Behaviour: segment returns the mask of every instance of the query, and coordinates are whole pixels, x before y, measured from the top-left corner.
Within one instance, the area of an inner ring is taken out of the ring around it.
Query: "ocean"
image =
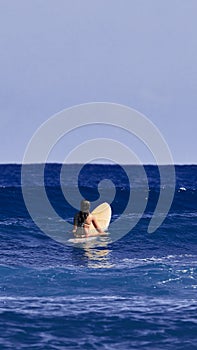
[[[21,165],[0,165],[0,200],[1,204],[0,221],[0,349],[28,350],[73,349],[110,349],[177,350],[181,349],[188,350],[197,349],[197,309],[197,169],[197,165],[175,166],[176,182],[173,202],[163,223],[152,233],[148,233],[148,227],[159,197],[160,191],[170,188],[168,173],[170,168],[165,166],[166,182],[164,188],[160,189],[160,175],[157,166],[145,165],[144,169],[148,180],[148,196],[138,174],[138,166],[125,166],[129,174],[134,174],[131,185],[125,169],[118,165],[96,164],[88,164],[81,168],[77,165],[67,165],[62,185],[60,176],[61,164],[49,164],[45,165],[44,183],[47,196],[62,225],[66,223],[72,224],[73,217],[77,209],[65,198],[62,187],[69,188],[70,197],[77,202],[79,194],[94,203],[99,200],[99,182],[105,199],[112,198],[112,223],[109,229],[109,236],[78,245],[65,243],[72,233],[66,230],[61,234],[65,242],[61,243],[53,239],[37,226],[27,210],[22,193]],[[44,217],[45,213],[39,201],[39,188],[42,184],[39,170],[41,165],[26,165],[29,182],[25,185],[30,199],[38,191],[37,213],[54,233],[58,229],[50,217]],[[134,227],[129,228],[136,213],[125,213],[129,195],[140,194],[142,199],[147,201],[144,211]],[[76,183],[72,174],[79,172],[77,193]],[[115,231],[120,233],[121,238],[113,241],[113,235]],[[121,237],[121,232],[125,231],[126,226],[129,231]]]

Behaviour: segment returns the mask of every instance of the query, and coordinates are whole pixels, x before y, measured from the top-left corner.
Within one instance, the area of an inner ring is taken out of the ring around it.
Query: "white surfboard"
[[[73,243],[76,244],[81,243],[79,244],[87,243],[93,241],[94,241],[99,237],[98,233],[97,235],[92,236],[85,238],[86,237],[80,238],[72,238],[68,240],[69,243]],[[109,236],[108,235],[107,232],[105,236]],[[104,236],[100,236],[103,237],[104,237]]]
[[[111,209],[110,205],[106,202],[103,203],[95,208],[92,212],[91,214],[95,216],[97,220],[99,227],[104,231],[106,231],[108,228],[111,218]],[[92,223],[91,224],[89,230],[89,234],[90,232],[91,236],[95,234],[96,235],[98,235],[98,232]]]
[[[91,214],[95,216],[97,220],[99,226],[102,230],[103,231],[107,231],[109,224],[110,224],[111,216],[112,213],[110,205],[106,202],[104,202],[93,210]],[[69,242],[76,243],[81,243],[86,242],[90,240],[92,240],[98,237],[102,237],[105,235],[100,235],[96,229],[93,224],[91,224],[89,230],[90,237],[84,238],[72,238],[68,240]],[[108,235],[107,232],[105,233],[106,237]]]

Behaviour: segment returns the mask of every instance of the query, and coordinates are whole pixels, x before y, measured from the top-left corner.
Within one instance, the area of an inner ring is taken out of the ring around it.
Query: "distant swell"
[[[138,217],[138,212],[124,212],[129,196],[137,193],[142,200],[147,200],[147,206],[136,226],[120,239],[112,243],[105,238],[98,244],[89,242],[81,247],[63,245],[51,239],[35,224],[26,208],[22,194],[21,165],[0,165],[0,311],[0,348],[22,350],[83,349],[166,350],[193,350],[197,348],[196,333],[197,249],[197,166],[176,166],[176,187],[173,202],[168,214],[161,226],[152,234],[148,234],[147,230],[158,200],[160,191],[167,192],[171,186],[168,180],[168,167],[165,166],[166,184],[160,189],[159,172],[157,166],[145,166],[149,186],[148,199],[145,198],[144,184],[139,179],[137,167],[127,166],[127,173],[132,174],[133,182],[129,185],[128,178],[120,166],[91,165],[83,166],[80,173],[78,185],[82,196],[92,201],[99,197],[98,186],[99,182],[106,178],[112,181],[116,189],[115,197],[112,203],[112,221],[117,221],[116,232],[121,232],[124,224],[130,226],[134,217]],[[60,183],[61,164],[47,164],[45,171],[45,189],[51,205],[59,216],[59,220],[72,223],[76,209],[64,197]],[[39,165],[28,165],[28,182],[25,187],[30,197],[34,194],[38,197],[37,210],[42,219],[42,205],[39,201],[39,189],[42,183],[39,173]],[[68,165],[68,177],[64,179],[63,185],[70,189],[75,197],[76,188],[71,175],[79,170],[79,165]],[[48,225],[56,232],[56,225],[50,217],[44,217]],[[110,182],[103,185],[106,194],[110,190]],[[72,232],[65,232],[65,238],[72,237]],[[118,225],[120,215],[124,220]],[[156,214],[162,217],[162,209]],[[109,231],[112,236],[113,232],[109,226]]]

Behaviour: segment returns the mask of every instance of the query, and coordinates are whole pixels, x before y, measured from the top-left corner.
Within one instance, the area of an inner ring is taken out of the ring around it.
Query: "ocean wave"
[[[97,349],[113,349],[118,346],[121,349],[164,349],[195,349],[196,343],[195,337],[196,321],[196,301],[191,299],[187,300],[182,299],[176,301],[170,298],[155,298],[135,296],[131,297],[121,297],[118,295],[113,295],[109,297],[92,297],[85,296],[69,297],[27,298],[21,297],[17,299],[13,297],[7,298],[0,298],[0,304],[2,304],[0,326],[7,325],[1,337],[0,344],[3,344],[4,348],[12,348],[13,343],[17,350],[29,347],[32,343],[32,348],[43,349],[62,349],[66,346],[70,349],[84,349],[88,348]]]

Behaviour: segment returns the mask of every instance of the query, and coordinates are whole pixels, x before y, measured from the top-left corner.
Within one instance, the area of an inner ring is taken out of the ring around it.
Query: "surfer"
[[[89,230],[91,223],[93,224],[99,234],[105,234],[105,233],[99,226],[95,217],[95,216],[90,213],[90,202],[86,200],[82,200],[81,203],[80,211],[75,215],[74,220],[74,225],[73,232],[75,237],[80,238],[86,238],[92,236],[90,231]]]

